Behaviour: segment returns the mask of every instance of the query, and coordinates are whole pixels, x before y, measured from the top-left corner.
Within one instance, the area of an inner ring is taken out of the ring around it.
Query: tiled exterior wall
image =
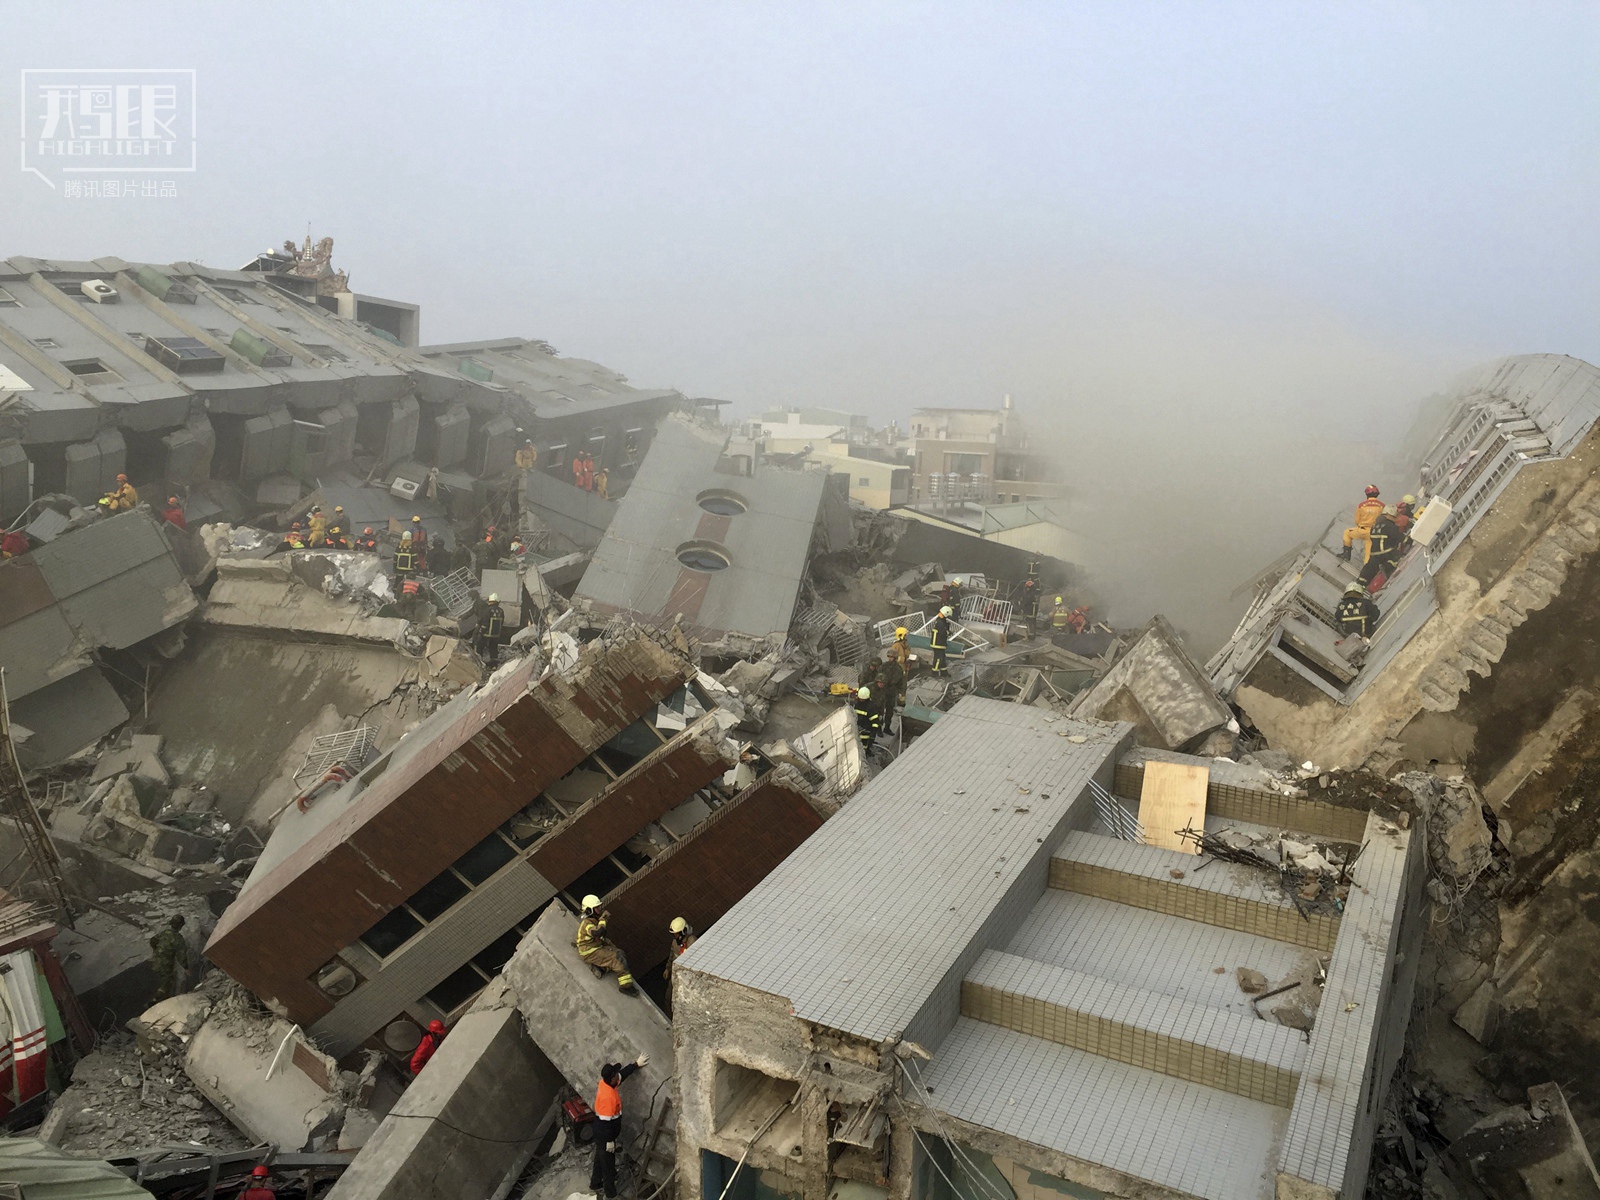
[[[1276,940],[1323,952],[1333,951],[1340,919],[1323,915],[1302,916],[1291,906],[1286,907],[1187,885],[1182,881],[1168,881],[1144,877],[1104,866],[1055,858],[1050,863],[1050,886]]]
[[[1335,947],[1306,1064],[1277,1162],[1280,1175],[1315,1184],[1347,1200],[1358,1200],[1364,1188],[1372,1137],[1398,1049],[1393,1038],[1393,1023],[1386,1020],[1395,1005],[1408,1009],[1415,966],[1396,963],[1403,926],[1420,927],[1422,858],[1419,838],[1371,813],[1365,832],[1367,848],[1358,862],[1340,936]],[[1406,959],[1416,958],[1414,945]]]
[[[1349,842],[1361,842],[1367,812],[1311,799],[1217,782],[1213,780],[1207,790],[1207,812],[1225,819],[1296,831]],[[1119,763],[1116,769],[1114,790],[1117,795],[1136,799],[1141,795],[1144,773],[1143,766]]]
[[[382,963],[381,968],[308,1030],[319,1045],[338,1058],[354,1049],[556,893],[556,889],[521,859],[511,864],[427,926],[423,932]]]

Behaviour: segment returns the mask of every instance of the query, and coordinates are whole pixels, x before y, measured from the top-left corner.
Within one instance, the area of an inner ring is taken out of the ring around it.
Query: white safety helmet
[[[491,593],[488,597],[488,602],[493,603],[498,602],[498,593]]]
[[[601,902],[599,897],[593,894],[586,894],[582,900],[582,907],[585,914],[588,915],[597,911],[600,907]]]
[[[954,585],[958,587],[963,586],[963,581],[960,577],[956,577],[953,581]]]
[[[939,610],[941,616],[948,618],[954,615],[951,606],[944,606]]]
[[[858,690],[857,694],[858,698],[863,700],[870,699],[871,694],[869,686],[861,686]]]

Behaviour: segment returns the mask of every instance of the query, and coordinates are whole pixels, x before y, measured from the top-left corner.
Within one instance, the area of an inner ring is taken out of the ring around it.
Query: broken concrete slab
[[[1496,988],[1491,980],[1485,979],[1456,1011],[1453,1017],[1453,1022],[1481,1044],[1488,1045],[1493,1036],[1495,1024],[1499,1014],[1499,1003]]]
[[[559,904],[551,904],[531,928],[502,972],[534,1043],[581,1095],[591,1092],[605,1062],[629,1062],[646,1053],[651,1060],[630,1083],[624,1106],[622,1142],[630,1142],[641,1132],[650,1114],[649,1098],[672,1086],[674,1071],[672,1023],[644,993],[632,997],[619,991],[614,977],[596,978],[574,949],[577,919]]]
[[[170,778],[158,754],[163,740],[159,735],[134,734],[128,747],[116,746],[102,754],[90,779],[90,783],[98,783],[124,773],[135,774],[154,780],[163,785],[170,783]]]
[[[1600,1177],[1559,1085],[1551,1083],[1529,1088],[1529,1108],[1514,1107],[1483,1119],[1452,1145],[1451,1154],[1466,1163],[1478,1181],[1494,1196],[1510,1200],[1600,1200]]]
[[[428,1064],[370,1136],[326,1200],[447,1200],[491,1194],[531,1140],[565,1084],[560,1073],[531,1040],[519,1012],[502,981],[495,984],[458,1020]]]
[[[405,632],[408,622],[403,619],[369,616],[354,602],[330,597],[296,577],[290,561],[280,558],[256,560],[225,556],[217,561],[217,577],[201,617],[209,625],[238,630],[292,634],[301,639],[352,641],[391,645]]]
[[[1160,616],[1153,619],[1133,645],[1094,686],[1082,694],[1069,711],[1075,716],[1106,720],[1128,720],[1135,725],[1140,744],[1180,752],[1195,747],[1212,731],[1226,726],[1233,716],[1169,623]]]

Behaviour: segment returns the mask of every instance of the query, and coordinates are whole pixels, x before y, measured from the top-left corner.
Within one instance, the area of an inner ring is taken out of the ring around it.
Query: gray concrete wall
[[[560,478],[541,470],[523,472],[524,502],[555,531],[578,545],[591,550],[598,546],[616,513],[618,504],[572,485],[569,468],[564,468]]]
[[[240,473],[241,479],[255,479],[285,471],[288,467],[293,433],[293,420],[287,407],[280,407],[267,415],[251,418],[245,422]]]
[[[0,523],[8,522],[19,514],[29,503],[31,496],[29,461],[20,441],[12,440],[0,441]]]
[[[737,1161],[745,1150],[745,1143],[719,1134],[716,1129],[716,1081],[719,1059],[777,1079],[798,1081],[803,1077],[809,1055],[806,1025],[791,1014],[788,1000],[681,967],[673,974],[673,1032],[677,1077],[677,1195],[693,1200],[701,1197],[701,1149],[708,1149]],[[749,1163],[757,1168],[784,1171],[798,1180],[799,1163],[769,1136],[751,1149]]]
[[[656,1107],[670,1097],[674,1068],[673,1025],[644,993],[629,997],[618,990],[614,976],[597,979],[573,948],[577,919],[558,903],[546,909],[505,967],[502,974],[526,1020],[529,1035],[587,1102],[592,1102],[601,1067],[607,1062],[626,1063],[647,1052],[652,1062],[623,1085],[623,1149],[636,1144],[655,1098]]]
[[[562,1085],[561,1075],[526,1034],[519,1012],[502,998],[468,1012],[453,1028],[436,1054],[373,1134],[329,1194],[326,1200],[459,1200],[490,1195],[530,1141]]]
[[[415,452],[420,416],[419,405],[415,399],[407,397],[393,403],[382,458],[385,463],[393,463],[410,457]]]
[[[66,463],[66,491],[82,504],[91,505],[115,485],[115,476],[125,470],[125,440],[119,430],[102,430],[93,440],[68,446],[65,451]]]

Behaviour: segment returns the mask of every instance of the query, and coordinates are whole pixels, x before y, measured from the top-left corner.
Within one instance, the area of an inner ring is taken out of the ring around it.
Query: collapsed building
[[[639,390],[598,364],[560,358],[545,342],[519,339],[416,348],[416,306],[354,295],[343,283],[331,296],[287,263],[257,261],[237,272],[192,263],[138,264],[116,258],[76,261],[13,258],[0,265],[0,514],[9,523],[36,497],[59,492],[90,505],[125,472],[136,486],[186,495],[212,480],[241,489],[245,501],[280,504],[355,463],[359,478],[381,473],[386,487],[399,477],[414,495],[432,470],[447,490],[473,497],[476,482],[510,472],[518,448],[533,440],[543,469],[561,470],[580,447],[625,475],[640,458],[656,419],[686,403],[674,390]],[[189,506],[190,521],[214,516],[228,495]]]
[[[660,906],[699,904],[707,924],[734,898],[696,890],[696,879],[714,875],[729,832],[750,820],[807,834],[816,822],[804,798],[768,777],[771,764],[741,757],[693,686],[694,668],[647,637],[593,643],[573,677],[537,672],[537,656],[507,665],[481,689],[465,691],[356,774],[344,787],[284,814],[244,887],[211,936],[206,955],[338,1056],[366,1043],[407,1056],[431,1019],[449,1018],[465,1008],[501,968],[544,907],[560,894],[571,908],[587,892],[615,898],[616,910],[637,916],[638,936],[623,936],[635,968],[643,973],[667,957]]]
[[[679,1074],[677,1180],[685,1196],[962,1196],[1325,1197],[1358,1195],[1390,1072],[1402,1048],[1421,924],[1421,855],[1406,820],[1275,791],[1262,770],[1209,773],[1207,760],[1133,748],[1131,725],[1072,721],[1041,708],[967,697],[773,872],[679,960],[674,972],[674,1040]],[[1187,779],[1190,813],[1214,834],[1279,841],[1285,828],[1346,860],[1344,899],[1315,912],[1277,886],[1277,872],[1242,860],[1205,873],[1195,855],[1131,834],[1130,792],[1151,835],[1175,823],[1158,814],[1150,778],[1160,766]],[[1278,998],[1271,1018],[1257,1005]]]

